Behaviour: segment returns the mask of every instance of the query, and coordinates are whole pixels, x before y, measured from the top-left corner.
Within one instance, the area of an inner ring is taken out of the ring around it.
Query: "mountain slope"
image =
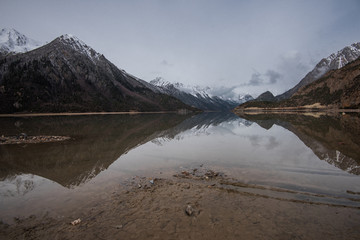
[[[172,97],[155,92],[144,85],[141,81],[124,71],[119,69],[102,55],[98,53],[76,37],[69,35],[64,35],[57,38],[50,43],[32,51],[22,54],[8,55],[0,58],[0,113],[27,112],[43,112],[108,111],[155,111],[176,110],[186,108],[191,109],[187,105]]]
[[[310,105],[318,103],[327,107],[344,108],[360,108],[360,58],[337,70],[333,70],[324,75],[323,77],[299,89],[289,100],[288,105],[295,105],[297,106]]]
[[[318,79],[331,70],[339,69],[344,66],[348,63],[357,59],[360,55],[360,41],[344,48],[336,53],[332,54],[326,58],[324,58],[316,65],[314,69],[310,72],[294,87],[284,93],[277,96],[276,97],[277,100],[282,100],[290,98],[294,93],[302,87],[313,82]]]
[[[303,109],[310,108],[355,109],[360,109],[360,57],[358,59],[337,70],[332,70],[319,79],[301,88],[289,99],[278,102],[249,102],[241,105],[234,109],[234,111],[241,111],[251,107],[266,108],[269,110],[272,108],[290,108]]]
[[[160,92],[172,96],[189,105],[200,109],[205,110],[218,111],[229,110],[233,108],[241,103],[252,99],[251,95],[246,95],[242,98],[236,101],[231,99],[227,99],[225,100],[219,96],[213,96],[210,92],[211,89],[209,87],[203,88],[196,86],[190,86],[186,87],[181,83],[171,83],[161,78],[156,78],[149,83],[156,88]]]
[[[42,44],[39,42],[29,38],[14,29],[9,28],[5,28],[0,31],[0,55],[5,55],[11,53],[23,53],[32,50],[41,46]]]

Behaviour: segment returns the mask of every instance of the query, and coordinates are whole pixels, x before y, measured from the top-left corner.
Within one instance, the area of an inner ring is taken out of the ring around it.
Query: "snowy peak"
[[[296,92],[302,87],[307,85],[315,81],[331,70],[339,69],[343,67],[347,64],[355,60],[360,57],[360,42],[347,46],[335,53],[334,53],[327,57],[322,59],[314,68],[314,69],[307,74],[298,84],[284,93],[277,96],[276,97],[277,100],[289,99]]]
[[[204,110],[228,110],[233,108],[242,103],[254,99],[249,95],[240,95],[232,92],[233,88],[221,88],[221,92],[218,88],[202,87],[197,85],[196,86],[186,85],[178,82],[174,83],[167,81],[160,77],[158,77],[150,82],[150,86],[151,84],[156,90],[160,92],[174,97],[178,99],[191,106]]]
[[[207,98],[211,97],[211,95],[208,91],[211,89],[209,87],[205,87],[203,88],[199,86],[192,86],[188,85],[186,86],[183,84],[178,82],[174,83],[170,83],[170,82],[166,80],[161,77],[158,77],[153,80],[150,81],[150,85],[151,84],[160,88],[165,89],[172,89],[174,88],[178,90],[192,95],[196,97],[202,97]]]
[[[168,81],[167,81],[160,77],[159,77],[155,78],[156,79],[150,81],[151,84],[155,86],[165,88],[171,86],[169,85],[173,85]]]
[[[190,94],[192,94],[194,96],[199,96],[205,98],[209,98],[213,97],[211,93],[210,92],[210,87],[201,87],[197,85],[195,86],[188,86],[187,88]]]
[[[75,36],[74,36],[70,34],[64,34],[57,39],[64,44],[69,46],[74,49],[74,50],[87,56],[90,60],[94,61],[99,59],[102,55],[101,54],[96,52],[96,51],[86,44],[81,40]]]
[[[0,52],[5,54],[12,53],[23,53],[29,51],[30,51],[43,45],[39,42],[29,38],[15,30],[16,29],[9,28],[5,28],[1,30],[0,35]]]
[[[347,46],[341,50],[336,53],[331,54],[331,55],[326,58],[325,58],[320,62],[322,66],[323,67],[327,67],[331,70],[342,68],[344,66],[348,63],[353,61],[360,57],[360,42],[356,43],[354,43],[350,46]]]
[[[239,97],[238,101],[240,104],[244,103],[248,101],[254,100],[254,99],[250,94],[247,94],[243,95],[239,95]]]

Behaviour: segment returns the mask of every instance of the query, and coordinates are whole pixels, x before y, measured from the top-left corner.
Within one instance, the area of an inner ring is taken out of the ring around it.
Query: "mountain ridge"
[[[31,51],[20,54],[7,55],[0,58],[0,99],[1,103],[0,108],[0,113],[27,112],[43,112],[108,111],[176,111],[180,109],[193,109],[173,97],[153,91],[135,77],[119,69],[102,55],[74,36],[65,34],[45,45]]]
[[[299,83],[292,88],[281,94],[276,96],[276,100],[279,101],[290,98],[292,95],[302,87],[315,81],[323,76],[331,70],[339,69],[343,67],[347,64],[355,60],[360,57],[360,42],[357,42],[343,48],[335,53],[330,54],[328,57],[321,59],[311,71],[307,73],[305,77],[301,79]]]
[[[232,109],[241,103],[254,99],[249,95],[245,95],[240,97],[237,101],[233,99],[225,99],[221,96],[217,96],[211,93],[211,87],[190,86],[186,86],[183,84],[178,82],[174,83],[167,81],[160,77],[158,77],[155,79],[148,82],[155,87],[159,91],[163,93],[174,97],[191,106],[204,110],[221,111]]]
[[[260,108],[268,111],[275,110],[299,110],[304,111],[314,109],[321,110],[332,109],[330,110],[343,109],[360,109],[360,57],[357,59],[347,64],[343,67],[339,69],[329,71],[324,76],[317,80],[300,88],[291,98],[277,102],[276,101],[272,102],[248,102],[239,106],[234,109],[235,112],[249,109]]]

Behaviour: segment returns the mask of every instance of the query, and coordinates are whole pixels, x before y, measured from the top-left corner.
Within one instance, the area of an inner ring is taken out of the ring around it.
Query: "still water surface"
[[[170,177],[173,173],[202,166],[220,171],[242,183],[240,190],[278,198],[283,198],[360,208],[360,120],[356,115],[334,116],[274,115],[245,115],[240,117],[229,113],[204,113],[195,116],[170,114],[70,116],[13,118],[0,118],[0,134],[7,136],[16,135],[24,132],[28,135],[57,135],[70,136],[71,140],[65,142],[19,145],[0,145],[0,220],[7,222],[16,217],[26,217],[32,214],[39,215],[49,214],[57,217],[76,208],[81,208],[86,202],[101,201],[103,193],[112,191],[116,185],[135,175],[158,177]]]

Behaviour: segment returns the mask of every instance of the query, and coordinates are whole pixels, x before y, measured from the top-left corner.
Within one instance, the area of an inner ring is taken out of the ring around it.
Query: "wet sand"
[[[84,207],[80,209],[73,209],[63,216],[54,217],[46,216],[33,216],[23,219],[17,219],[11,224],[0,223],[0,239],[7,239],[360,239],[360,208],[354,207],[338,206],[308,202],[295,201],[240,191],[235,188],[228,188],[227,182],[236,180],[215,171],[193,169],[160,178],[133,177],[115,187],[113,191],[101,196],[102,200],[95,203],[84,202]],[[69,224],[78,218],[82,221],[75,225]]]

